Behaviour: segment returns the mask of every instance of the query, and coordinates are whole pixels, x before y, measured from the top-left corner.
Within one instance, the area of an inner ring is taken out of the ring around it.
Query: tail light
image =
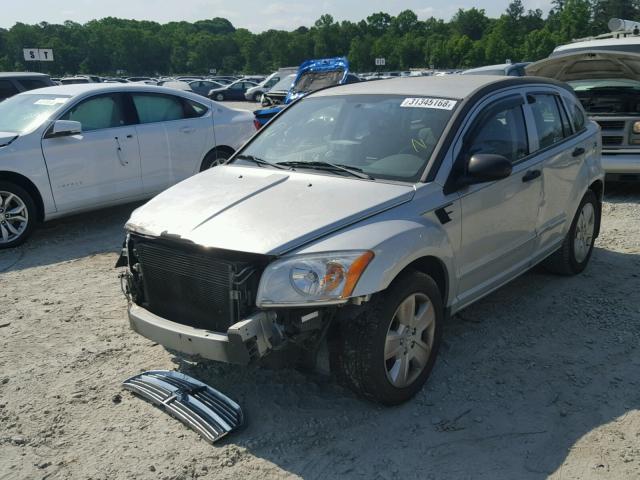
[[[260,130],[260,129],[262,126],[258,120],[254,118],[253,122],[256,129],[256,130]]]

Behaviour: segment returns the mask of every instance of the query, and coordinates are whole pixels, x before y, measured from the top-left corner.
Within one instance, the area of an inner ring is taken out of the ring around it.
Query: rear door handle
[[[540,177],[542,171],[538,170],[528,170],[522,178],[523,183],[524,182],[528,182]]]
[[[180,128],[180,130],[182,133],[187,133],[185,134],[191,133],[195,131],[195,128],[191,127],[184,127]]]
[[[576,147],[572,153],[572,154],[573,157],[577,157],[582,155],[585,153],[585,149],[581,147]]]

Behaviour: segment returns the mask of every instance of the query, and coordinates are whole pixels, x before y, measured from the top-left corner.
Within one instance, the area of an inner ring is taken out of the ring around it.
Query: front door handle
[[[183,127],[179,129],[181,132],[187,134],[191,133],[195,131],[195,128],[191,127]]]
[[[522,178],[523,183],[524,182],[528,182],[540,177],[542,171],[538,170],[528,170]]]
[[[581,147],[576,147],[572,153],[573,158],[574,157],[578,157],[584,154],[585,153],[585,149]]]

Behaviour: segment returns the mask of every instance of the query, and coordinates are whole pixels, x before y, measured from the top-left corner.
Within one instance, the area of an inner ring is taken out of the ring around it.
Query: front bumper
[[[640,174],[640,151],[627,151],[613,152],[603,151],[601,159],[604,171],[608,174]]]
[[[245,365],[256,359],[261,358],[272,349],[271,341],[275,314],[271,312],[259,312],[231,326],[226,333],[219,333],[180,324],[163,318],[133,303],[129,307],[128,313],[131,327],[135,332],[168,348],[184,353],[222,362]]]

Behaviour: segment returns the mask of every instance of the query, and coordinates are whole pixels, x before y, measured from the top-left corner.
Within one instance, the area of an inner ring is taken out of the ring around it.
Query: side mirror
[[[56,120],[53,125],[48,136],[49,137],[55,137],[68,136],[78,134],[82,132],[82,127],[81,123],[77,121],[65,120]]]
[[[494,181],[506,178],[510,176],[512,171],[512,164],[507,158],[501,155],[493,154],[475,154],[470,158],[467,168],[467,173],[459,179],[458,184],[459,187],[480,183]]]

